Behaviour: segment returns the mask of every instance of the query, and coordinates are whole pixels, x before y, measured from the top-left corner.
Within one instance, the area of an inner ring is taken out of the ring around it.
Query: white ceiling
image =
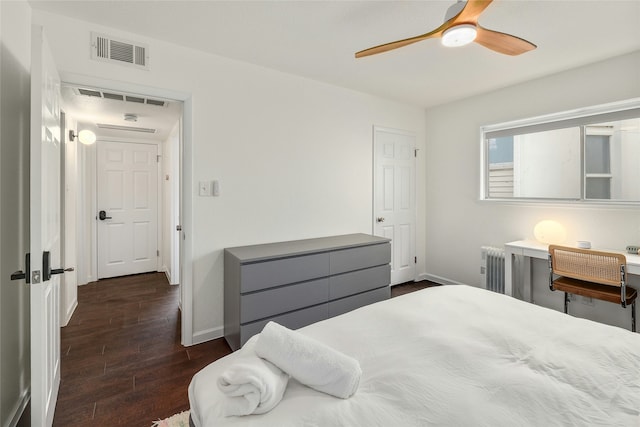
[[[445,11],[454,1],[173,1],[47,1],[30,1],[34,8],[108,26],[254,64],[427,108],[634,51],[640,50],[640,0],[535,0],[495,0],[480,16],[479,22],[482,26],[521,37],[537,45],[537,50],[513,57],[499,54],[475,44],[459,48],[443,48],[437,39],[423,41],[394,51],[359,59],[354,58],[354,52],[376,45],[425,33],[442,24]]]
[[[64,111],[78,121],[79,125],[77,131],[84,129],[90,129],[101,137],[127,138],[147,140],[165,141],[182,114],[182,103],[157,97],[146,97],[142,95],[130,94],[110,90],[101,92],[98,88],[72,86],[64,84],[61,91]],[[99,128],[102,124],[129,127],[137,130],[119,130]],[[101,96],[86,95],[79,91],[87,89],[93,92],[98,92]],[[118,95],[122,96],[122,100],[104,98],[105,93],[109,96]],[[135,116],[135,121],[125,120],[125,114],[131,114]],[[163,106],[148,104],[147,100],[158,102],[165,102]],[[129,101],[130,98],[139,100],[144,99],[144,103]],[[153,129],[154,133],[140,131],[144,129]]]

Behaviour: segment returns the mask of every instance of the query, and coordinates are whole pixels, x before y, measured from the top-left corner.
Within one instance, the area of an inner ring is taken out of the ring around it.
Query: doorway
[[[190,147],[190,133],[184,134],[185,122],[190,125],[191,119],[190,100],[189,96],[158,89],[142,94],[129,84],[123,83],[114,85],[112,81],[106,82],[99,79],[83,78],[83,84],[67,82],[62,84],[63,102],[69,119],[68,128],[77,132],[85,128],[95,132],[98,140],[92,145],[78,144],[77,180],[78,184],[77,239],[78,284],[82,285],[107,276],[99,276],[99,240],[98,235],[99,211],[107,209],[98,208],[98,147],[102,144],[121,144],[154,145],[158,153],[148,155],[156,162],[157,208],[157,243],[153,249],[151,270],[164,272],[170,284],[180,285],[183,345],[191,345],[191,295],[190,288],[185,290],[184,285],[191,277],[183,277],[184,265],[181,258],[183,251],[187,257],[191,251],[182,248],[183,235],[176,230],[182,226],[183,199],[183,188],[190,183],[188,176],[183,181],[183,152]],[[137,187],[132,185],[131,191],[137,191]],[[124,275],[133,271],[123,270]]]

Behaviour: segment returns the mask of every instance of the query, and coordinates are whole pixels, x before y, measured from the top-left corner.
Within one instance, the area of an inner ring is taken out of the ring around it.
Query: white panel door
[[[157,146],[151,144],[99,141],[97,150],[97,215],[98,279],[153,271],[157,271],[158,199],[158,175]]]
[[[397,284],[415,280],[415,224],[416,220],[415,203],[415,136],[407,132],[398,130],[375,127],[374,132],[374,234],[391,239],[392,254],[391,269],[391,285]]]
[[[60,268],[61,241],[60,230],[61,221],[60,212],[60,80],[41,27],[32,27],[31,97],[30,186],[30,242],[31,264],[30,306],[31,332],[31,423],[35,426],[51,426],[60,382],[60,314],[59,288],[60,276],[48,274],[43,268],[43,252],[50,252],[50,267]]]

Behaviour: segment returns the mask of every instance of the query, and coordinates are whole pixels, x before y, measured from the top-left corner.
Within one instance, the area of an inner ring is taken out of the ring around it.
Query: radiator
[[[482,262],[481,269],[481,273],[484,277],[484,284],[486,289],[499,293],[505,293],[505,257],[504,250],[501,248],[486,246],[481,246],[481,256]]]

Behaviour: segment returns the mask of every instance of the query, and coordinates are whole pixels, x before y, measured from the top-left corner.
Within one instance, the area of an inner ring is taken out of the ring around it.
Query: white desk
[[[532,302],[531,271],[531,259],[534,258],[548,260],[548,245],[532,240],[522,240],[506,243],[505,246],[505,294],[513,296],[514,262],[514,256],[519,255],[524,257],[523,273],[524,287],[524,293],[523,297],[525,301]],[[634,254],[628,254],[621,251],[613,251],[625,254],[627,261],[627,274],[640,275],[640,255]]]

